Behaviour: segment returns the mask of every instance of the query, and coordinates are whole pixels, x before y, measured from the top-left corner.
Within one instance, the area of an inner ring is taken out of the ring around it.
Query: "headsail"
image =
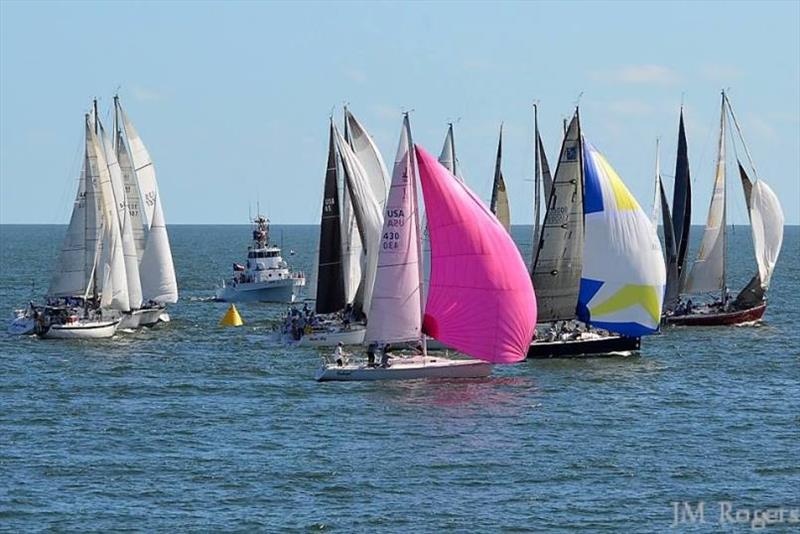
[[[374,141],[363,126],[347,108],[345,108],[345,118],[350,136],[348,140],[352,149],[362,166],[373,194],[382,209],[386,202],[388,174],[384,161]]]
[[[713,192],[704,233],[698,254],[687,279],[685,290],[689,293],[700,293],[724,290],[726,286],[725,277],[725,241],[726,209],[725,194],[726,190],[725,179],[725,141],[726,127],[725,100],[723,96],[720,124],[720,134],[718,148],[718,154]]]
[[[586,234],[577,318],[589,324],[628,336],[640,336],[655,333],[659,329],[666,276],[663,257],[656,231],[648,217],[603,155],[588,142],[584,142],[584,178],[585,186],[584,209],[586,225]]]
[[[60,253],[47,293],[50,297],[84,296],[91,289],[93,273],[99,244],[101,225],[97,204],[96,185],[98,177],[97,163],[94,151],[90,146],[91,138],[89,119],[87,115],[85,136],[86,142],[83,165],[79,180],[78,188],[69,225],[62,243]]]
[[[374,194],[371,183],[362,165],[350,146],[334,126],[336,145],[342,162],[344,175],[349,193],[355,219],[365,254],[365,260],[363,277],[363,283],[356,297],[355,307],[361,307],[364,314],[369,315],[379,251],[382,223],[382,215],[381,202]]]
[[[384,343],[419,340],[422,335],[422,299],[421,295],[418,206],[416,190],[416,175],[411,147],[409,118],[405,115],[387,202],[385,207],[381,242],[371,308],[365,339],[366,343],[377,342]]]
[[[498,144],[494,177],[490,205],[490,209],[508,232],[510,228],[510,214],[508,201],[508,197],[501,167],[502,149],[502,125],[501,125]]]
[[[453,124],[452,122],[448,124],[448,128],[441,152],[438,161],[453,175],[462,180],[459,175],[459,168],[456,156],[454,137]]]
[[[753,186],[750,201],[750,209],[754,248],[761,282],[764,291],[769,287],[771,279],[782,245],[784,229],[784,215],[779,201],[773,190],[760,178]]]
[[[539,322],[549,322],[575,319],[575,308],[579,292],[584,244],[583,198],[582,175],[583,171],[579,115],[577,110],[565,135],[538,245],[538,255],[533,270],[533,284],[537,291]]]
[[[342,246],[338,183],[338,166],[336,154],[333,125],[332,120],[329,135],[329,147],[323,197],[319,243],[319,257],[315,308],[317,313],[331,313],[341,310],[345,307],[344,276],[342,265]]]
[[[516,246],[508,233],[474,193],[456,179],[423,148],[415,146],[431,241],[431,278],[424,319],[424,332],[445,344],[473,357],[496,363],[511,363],[525,358],[536,326],[536,299],[526,267]]]
[[[552,187],[552,180],[545,152],[543,148],[538,126],[538,105],[534,104],[534,230],[532,242],[532,272],[538,256],[541,231],[541,210],[542,188],[544,197],[545,214],[547,209]]]

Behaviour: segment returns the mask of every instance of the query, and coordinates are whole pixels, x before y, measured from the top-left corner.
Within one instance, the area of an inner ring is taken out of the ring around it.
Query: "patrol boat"
[[[300,288],[305,286],[306,281],[303,272],[291,271],[288,265],[281,256],[281,248],[269,244],[269,220],[259,214],[254,220],[253,245],[249,246],[246,265],[233,264],[234,275],[229,281],[222,280],[222,286],[216,290],[216,300],[227,302],[267,302],[290,303],[295,302]]]

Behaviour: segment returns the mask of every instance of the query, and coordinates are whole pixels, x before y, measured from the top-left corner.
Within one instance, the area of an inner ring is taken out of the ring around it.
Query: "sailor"
[[[691,299],[689,299],[686,304],[685,312],[686,314],[690,314],[692,313],[693,303]]]
[[[391,352],[391,348],[389,344],[385,344],[383,348],[381,362],[380,366],[383,368],[388,368],[390,365]]]
[[[377,347],[376,343],[371,343],[367,349],[367,358],[368,362],[367,363],[368,367],[375,367],[375,351]]]
[[[344,364],[344,359],[343,344],[342,342],[338,342],[337,346],[334,353],[335,361],[338,367],[342,367]]]

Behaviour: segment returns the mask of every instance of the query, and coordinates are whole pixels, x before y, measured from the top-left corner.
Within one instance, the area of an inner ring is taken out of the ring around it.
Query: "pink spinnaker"
[[[424,332],[446,345],[475,358],[494,363],[510,363],[524,359],[533,336],[537,317],[535,295],[528,271],[518,249],[507,231],[476,195],[454,177],[432,156],[419,145],[415,145],[431,244],[431,275],[423,326]]]

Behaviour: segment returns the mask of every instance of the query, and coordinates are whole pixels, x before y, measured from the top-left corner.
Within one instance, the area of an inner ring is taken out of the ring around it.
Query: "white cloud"
[[[649,65],[630,65],[604,71],[594,71],[591,73],[592,77],[598,80],[620,83],[631,84],[671,85],[677,83],[680,79],[679,75],[673,70],[668,67],[661,65],[647,64]]]
[[[165,99],[165,94],[160,91],[155,89],[138,86],[134,86],[131,91],[134,98],[140,101],[157,101]]]

